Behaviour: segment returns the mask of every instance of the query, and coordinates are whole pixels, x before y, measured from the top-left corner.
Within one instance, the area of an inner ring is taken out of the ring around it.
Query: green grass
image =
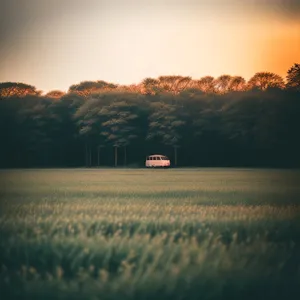
[[[133,169],[63,170],[0,170],[0,283],[1,299],[165,299],[300,299],[300,175],[299,171],[277,170],[207,169],[177,169],[159,170]]]

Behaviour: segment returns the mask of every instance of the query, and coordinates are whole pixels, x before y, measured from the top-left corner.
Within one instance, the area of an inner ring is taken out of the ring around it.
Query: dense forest
[[[295,64],[287,72],[286,80],[276,74],[268,72],[257,73],[248,81],[239,76],[223,75],[217,78],[207,76],[198,80],[182,76],[161,76],[157,78],[146,78],[140,84],[123,86],[103,81],[86,81],[70,86],[68,92],[54,91],[44,94],[33,86],[24,83],[8,82],[0,83],[0,168],[53,167],[71,167],[124,166],[133,167],[144,166],[145,157],[150,154],[159,153],[169,156],[173,166],[233,167],[300,167],[300,64]]]

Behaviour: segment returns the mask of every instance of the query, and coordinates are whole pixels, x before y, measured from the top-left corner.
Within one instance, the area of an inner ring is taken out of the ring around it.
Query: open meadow
[[[300,171],[235,169],[166,169],[161,170],[135,169],[49,169],[45,170],[0,170],[0,283],[1,299],[89,299],[94,300],[161,299],[166,300],[193,299],[300,299]]]

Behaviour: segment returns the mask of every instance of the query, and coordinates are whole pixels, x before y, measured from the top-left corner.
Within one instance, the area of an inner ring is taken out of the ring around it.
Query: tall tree
[[[159,91],[160,93],[159,83],[160,82],[156,79],[148,77],[149,78],[145,78],[142,82],[142,86],[141,91],[143,94],[150,95],[156,95]]]
[[[269,88],[278,88],[283,89],[285,86],[283,79],[278,75],[274,73],[268,72],[258,72],[248,81],[248,85],[250,89],[254,89],[256,88],[264,91],[265,90]]]
[[[32,95],[37,96],[41,95],[41,91],[38,91],[34,86],[22,83],[12,82],[2,82],[4,83],[0,83],[0,97],[1,99],[14,96],[20,97],[24,97],[27,95]]]
[[[51,90],[53,91],[49,91],[45,96],[46,97],[55,99],[59,99],[65,95],[65,92],[63,92],[59,90]]]
[[[194,88],[199,89],[203,92],[206,93],[210,93],[214,92],[214,77],[210,76],[205,76],[201,78],[199,79],[201,80],[194,80],[192,86]]]
[[[230,81],[228,90],[231,91],[245,91],[246,87],[246,82],[244,78],[240,76],[235,76],[231,78],[231,81]]]
[[[19,143],[23,145],[29,155],[29,159],[32,164],[36,164],[49,165],[49,161],[51,154],[51,150],[53,143],[52,139],[55,119],[55,116],[51,114],[49,107],[52,105],[48,98],[39,98],[35,96],[26,96],[23,100],[17,115],[17,120],[20,130],[18,137]],[[23,156],[21,152],[19,156]]]
[[[136,139],[138,136],[138,130],[136,122],[138,118],[137,111],[137,106],[129,100],[136,98],[136,94],[129,94],[131,93],[123,94],[117,93],[113,93],[109,95],[113,100],[109,105],[101,107],[97,115],[101,117],[101,130],[100,134],[105,138],[106,142],[114,147],[115,155],[115,166],[119,165],[118,164],[118,148],[123,147],[124,149],[124,164],[127,165],[127,148],[130,144],[132,140]]]
[[[232,81],[232,77],[229,75],[222,75],[215,79],[214,84],[214,88],[217,93],[222,94],[223,94],[229,91],[231,82]]]
[[[300,64],[295,63],[292,67],[288,70],[286,78],[287,80],[287,85],[286,83],[287,88],[291,88],[300,91]]]
[[[84,102],[84,98],[77,94],[66,94],[60,98],[56,99],[51,99],[51,104],[48,109],[48,113],[51,115],[54,120],[52,127],[53,135],[53,150],[56,154],[55,161],[60,164],[64,166],[73,166],[74,164],[78,165],[79,163],[78,158],[82,158],[81,151],[81,141],[79,137],[77,124],[76,123],[75,113]]]
[[[252,94],[250,93],[244,96],[240,94],[235,98],[232,99],[232,101],[228,101],[228,104],[223,107],[222,112],[222,132],[228,139],[233,141],[240,145],[245,145],[245,147],[250,147],[254,145],[254,131],[256,127],[257,118],[260,116],[260,110],[261,110],[259,105],[261,101],[260,98],[253,98]]]
[[[186,89],[191,82],[191,77],[183,76],[161,76],[157,79],[159,80],[159,85],[163,91],[171,93],[176,95]]]
[[[182,128],[185,122],[180,116],[180,107],[177,105],[168,103],[168,97],[161,98],[159,102],[155,102],[151,104],[152,111],[149,117],[149,129],[147,137],[147,140],[152,140],[156,139],[165,145],[172,146],[174,149],[174,161],[176,166],[178,157],[177,151],[180,146],[182,137]]]
[[[83,139],[84,143],[85,153],[85,166],[91,166],[92,162],[92,147],[96,141],[98,153],[97,156],[99,162],[99,157],[100,145],[104,146],[103,145],[103,140],[100,135],[101,129],[101,121],[99,115],[99,110],[101,107],[101,101],[98,99],[91,98],[84,103],[81,107],[79,107],[74,116],[77,121],[79,128],[79,136]]]
[[[81,82],[78,84],[71,85],[69,88],[69,93],[74,92],[79,94],[83,96],[89,96],[93,94],[101,92],[105,92],[115,90],[118,86],[112,83],[109,83],[105,81],[100,80],[98,81],[85,81]]]
[[[20,136],[22,136],[20,131],[23,127],[19,126],[18,117],[18,113],[20,109],[21,105],[21,99],[17,97],[5,98],[0,102],[0,139],[1,143],[0,152],[0,167],[13,167],[17,166],[20,161],[19,157],[21,152],[24,151],[24,145],[20,143],[21,139]]]

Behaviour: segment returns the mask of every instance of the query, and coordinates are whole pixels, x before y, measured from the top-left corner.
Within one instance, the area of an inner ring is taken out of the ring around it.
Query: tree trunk
[[[91,149],[87,143],[85,145],[85,163],[86,167],[90,167],[91,165]]]
[[[85,165],[87,168],[88,164],[88,147],[86,142],[85,147]]]
[[[61,145],[59,148],[59,158],[58,156],[59,162],[58,161],[60,167],[61,166],[64,164],[63,156],[62,152],[63,154],[64,149]],[[65,155],[64,156],[65,158]]]
[[[43,152],[44,152],[44,167],[47,167],[48,165],[48,152],[46,147]]]
[[[92,154],[91,151],[92,153],[91,148],[90,146],[89,151],[89,167],[91,167],[92,161],[91,163],[92,158]]]
[[[175,145],[174,149],[175,161],[175,166],[177,166],[177,148]]]
[[[100,146],[98,146],[97,151],[97,164],[99,168],[100,165]]]
[[[118,154],[117,151],[117,146],[115,146],[115,167],[117,167]]]
[[[22,165],[22,153],[20,149],[18,152],[18,164],[20,168]]]
[[[128,165],[127,164],[127,149],[125,145],[124,150],[124,166]]]

